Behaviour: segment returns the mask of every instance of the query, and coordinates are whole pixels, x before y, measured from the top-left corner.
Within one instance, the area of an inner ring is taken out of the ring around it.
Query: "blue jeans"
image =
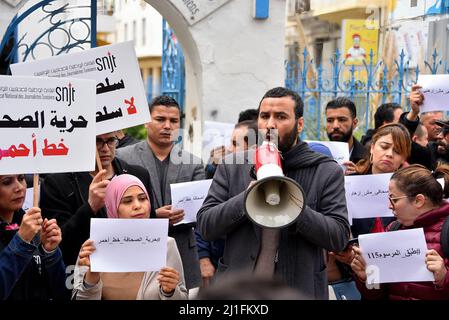
[[[340,280],[342,281],[333,282],[331,285],[333,289],[336,296],[337,300],[359,300],[361,299],[361,295],[356,286],[355,281],[351,280]]]

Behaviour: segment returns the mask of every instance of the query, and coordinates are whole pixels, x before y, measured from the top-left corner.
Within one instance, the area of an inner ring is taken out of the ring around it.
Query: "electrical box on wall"
[[[253,18],[256,19],[267,19],[269,16],[269,0],[253,0]]]

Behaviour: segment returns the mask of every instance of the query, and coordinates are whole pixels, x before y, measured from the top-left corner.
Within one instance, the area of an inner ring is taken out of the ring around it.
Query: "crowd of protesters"
[[[297,93],[282,87],[273,88],[264,94],[257,109],[247,110],[241,113],[228,146],[213,148],[207,165],[175,143],[181,124],[181,110],[176,100],[167,96],[156,97],[149,106],[152,121],[146,124],[147,140],[137,141],[119,131],[96,136],[96,146],[102,167],[92,172],[47,174],[41,183],[39,206],[23,212],[26,184],[24,175],[0,175],[0,299],[16,300],[89,299],[121,300],[152,299],[191,299],[195,288],[212,290],[235,273],[247,279],[276,279],[287,288],[278,298],[319,299],[329,299],[329,291],[333,291],[337,299],[449,299],[449,258],[444,252],[441,234],[449,213],[449,204],[444,200],[449,194],[449,121],[443,120],[443,112],[420,113],[425,98],[416,84],[409,95],[411,110],[404,113],[404,106],[392,103],[380,105],[375,114],[375,126],[359,142],[354,134],[358,122],[355,102],[343,96],[328,102],[325,110],[327,135],[330,141],[347,142],[350,158],[341,166],[335,162],[324,145],[309,144],[299,138],[304,128],[304,105]],[[95,244],[90,238],[90,218],[166,218],[169,222],[166,265],[158,271],[117,273],[93,272],[90,267],[90,255],[95,252]],[[279,229],[264,228],[254,223],[245,213],[245,195],[255,180],[252,160],[258,144],[264,140],[274,141],[275,137],[285,175],[297,182],[304,191],[304,208],[294,223]],[[386,283],[375,289],[367,289],[367,265],[360,248],[348,241],[363,234],[389,232],[423,227],[427,248],[425,266],[434,276],[434,282]],[[374,175],[384,173],[393,173],[388,189],[392,217],[354,219],[350,226],[345,195],[345,175]],[[207,179],[214,179],[195,223],[179,224],[184,218],[184,211],[173,206],[169,184]],[[244,162],[233,161],[240,153]]]

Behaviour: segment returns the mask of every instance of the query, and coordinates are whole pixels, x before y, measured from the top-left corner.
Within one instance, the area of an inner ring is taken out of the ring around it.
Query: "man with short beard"
[[[356,106],[351,100],[344,97],[339,97],[328,102],[325,109],[326,117],[326,131],[330,141],[336,141],[349,143],[348,144],[350,156],[350,161],[342,163],[346,166],[345,174],[351,174],[355,172],[355,165],[359,160],[363,159],[366,151],[364,147],[353,135],[354,128],[357,126],[358,120],[356,117]]]
[[[438,135],[438,139],[436,143],[436,153],[435,157],[436,157],[438,162],[442,162],[448,164],[449,162],[449,121],[444,121],[436,120],[435,122],[441,129],[440,133]]]
[[[258,127],[260,136],[269,141],[278,141],[278,148],[281,154],[283,172],[288,177],[296,181],[303,189],[305,193],[304,209],[293,223],[283,228],[264,228],[253,223],[245,213],[245,200],[246,190],[255,183],[251,174],[255,150],[251,149],[244,152],[244,164],[231,164],[226,161],[218,166],[207,197],[197,215],[197,226],[204,239],[210,241],[225,237],[224,253],[218,264],[217,277],[229,272],[242,271],[267,277],[277,277],[290,287],[300,290],[304,295],[313,299],[328,299],[326,268],[323,250],[340,251],[344,249],[349,238],[350,231],[347,216],[343,173],[338,164],[327,156],[312,151],[306,143],[300,140],[299,136],[304,126],[302,100],[296,92],[278,86],[266,92],[259,105]]]

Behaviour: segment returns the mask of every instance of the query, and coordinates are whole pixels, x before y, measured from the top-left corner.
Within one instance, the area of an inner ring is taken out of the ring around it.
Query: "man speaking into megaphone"
[[[197,226],[204,239],[212,241],[222,237],[226,239],[224,254],[218,266],[217,276],[225,276],[226,271],[247,271],[254,274],[281,278],[288,286],[299,290],[306,296],[312,299],[328,299],[327,280],[323,250],[339,252],[344,249],[350,234],[345,197],[343,172],[338,164],[328,157],[313,151],[299,137],[304,126],[302,101],[298,94],[286,88],[278,87],[266,92],[259,104],[258,117],[259,140],[257,149],[251,149],[245,152],[243,164],[226,161],[218,166],[208,194],[197,216]]]

